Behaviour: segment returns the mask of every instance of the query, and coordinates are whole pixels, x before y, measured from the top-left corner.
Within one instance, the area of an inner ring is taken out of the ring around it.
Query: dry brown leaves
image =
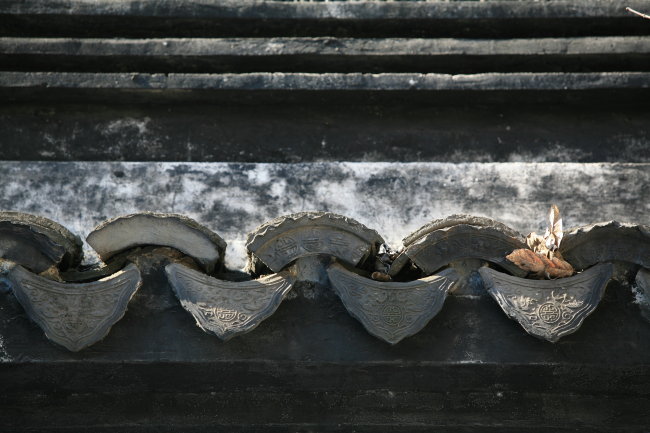
[[[528,249],[517,249],[507,256],[506,258],[520,268],[529,272],[532,277],[541,279],[548,278],[558,278],[567,277],[573,275],[574,271],[573,267],[567,262],[562,259],[557,253],[551,258]]]
[[[382,272],[376,271],[371,274],[371,279],[378,281],[384,282],[388,282],[392,280],[391,276],[387,274]]]
[[[529,275],[534,278],[545,279],[568,277],[572,275],[576,272],[571,265],[563,259],[558,250],[563,236],[562,220],[560,215],[560,211],[556,205],[552,205],[549,211],[548,218],[548,227],[543,237],[533,232],[529,234],[526,239],[526,243],[530,249],[521,249],[515,250],[510,254],[506,258],[520,268],[529,272]]]

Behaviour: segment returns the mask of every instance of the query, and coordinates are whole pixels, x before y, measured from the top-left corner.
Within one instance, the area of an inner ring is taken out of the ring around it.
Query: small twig
[[[637,11],[629,7],[625,7],[627,11],[637,15],[645,19],[650,19],[650,15],[645,14]]]

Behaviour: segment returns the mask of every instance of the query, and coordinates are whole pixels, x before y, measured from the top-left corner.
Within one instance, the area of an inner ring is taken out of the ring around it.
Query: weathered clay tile
[[[560,248],[563,257],[577,269],[584,269],[600,262],[620,261],[636,264],[650,269],[650,227],[642,225],[627,224],[614,221],[608,221],[577,228],[566,232]]]
[[[144,212],[114,218],[104,222],[95,228],[87,237],[87,241],[105,262],[118,253],[138,246],[155,245],[171,247],[180,251],[192,257],[209,273],[213,272],[224,259],[226,242],[215,233],[184,215]]]
[[[16,297],[31,319],[41,327],[48,339],[67,348],[71,351],[79,351],[99,341],[109,333],[111,327],[124,316],[129,301],[141,284],[140,272],[134,264],[108,277],[94,282],[77,284],[69,284],[57,282],[32,273],[17,264],[6,275]]]
[[[521,235],[499,222],[486,218],[467,215],[454,215],[448,218],[433,221],[415,232],[404,239],[404,249],[401,257],[397,258],[391,271],[394,276],[406,262],[405,256],[411,260],[427,275],[431,274],[453,262],[471,259],[479,259],[493,263],[500,266],[515,275],[522,276],[526,273],[506,260],[505,256],[516,249],[526,248]]]
[[[189,268],[180,264],[168,264],[165,269],[173,289],[182,305],[194,318],[200,328],[219,337],[223,340],[227,340],[237,335],[249,332],[274,313],[282,301],[292,288],[293,279],[291,275],[286,272],[275,274],[251,281],[235,282],[220,280]]]
[[[348,270],[340,264],[334,263],[328,269],[329,277],[333,287],[350,314],[362,323],[369,333],[389,343],[394,344],[420,331],[441,309],[448,291],[456,279],[455,273],[451,271],[410,282],[381,282],[366,278]]]
[[[333,256],[344,262],[354,265],[358,265],[376,254],[379,246],[385,242],[380,235],[375,231],[350,218],[327,212],[304,212],[280,217],[262,225],[248,235],[246,247],[249,253],[249,261],[248,268],[255,274],[259,274],[265,265],[274,272],[278,272],[298,258],[322,254]]]
[[[514,277],[486,267],[479,270],[488,291],[510,318],[517,321],[529,334],[551,342],[556,342],[562,337],[577,331],[587,316],[593,312],[600,302],[613,271],[612,264],[600,264],[574,276],[552,280],[536,280]]]
[[[53,266],[63,269],[77,265],[82,258],[81,240],[58,223],[43,217],[19,212],[0,212],[0,257],[23,266],[34,272],[39,273]]]

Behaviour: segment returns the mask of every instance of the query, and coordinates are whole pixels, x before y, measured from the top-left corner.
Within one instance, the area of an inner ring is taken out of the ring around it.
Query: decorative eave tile
[[[612,264],[600,264],[571,277],[552,280],[536,280],[514,277],[486,267],[479,270],[488,291],[510,318],[516,320],[529,334],[554,343],[564,336],[577,331],[587,316],[593,312],[600,302],[613,271]]]
[[[251,281],[235,282],[220,280],[189,268],[180,264],[168,264],[165,269],[171,285],[181,304],[196,320],[198,326],[205,331],[213,334],[225,341],[237,335],[249,332],[274,313],[291,289],[293,282],[292,276],[287,272],[275,274]]]
[[[329,278],[336,292],[351,315],[361,322],[369,333],[391,344],[395,344],[405,338],[418,332],[441,310],[448,291],[455,281],[455,273],[446,271],[444,275],[436,275],[409,282],[381,282],[366,278],[348,270],[338,263],[334,263],[328,269]]]
[[[6,275],[16,297],[31,319],[41,327],[48,339],[67,348],[71,351],[79,351],[99,341],[109,333],[111,327],[124,316],[128,303],[141,284],[140,272],[134,264],[108,277],[94,282],[75,284],[61,283],[33,274],[17,264]]]

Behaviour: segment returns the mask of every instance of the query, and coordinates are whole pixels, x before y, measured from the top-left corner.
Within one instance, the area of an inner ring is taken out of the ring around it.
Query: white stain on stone
[[[650,307],[650,302],[647,297],[646,298],[645,292],[641,286],[634,284],[632,285],[631,286],[631,290],[634,297],[633,302],[634,303],[639,305],[643,305],[645,307]]]
[[[555,143],[553,144],[548,144],[543,148],[536,148],[534,152],[529,150],[522,150],[518,152],[513,152],[508,155],[508,162],[567,162],[585,160],[589,160],[592,154],[581,149],[572,148],[560,143]]]
[[[252,169],[247,171],[247,175],[249,182],[250,182],[256,185],[264,185],[268,184],[271,180],[271,176],[270,169],[271,167],[261,164],[256,166]]]
[[[376,230],[395,248],[400,248],[402,238],[431,220],[457,213],[466,213],[494,218],[525,234],[543,225],[546,210],[551,203],[559,204],[567,227],[611,219],[648,224],[650,164],[496,163],[343,163],[253,164],[242,166],[225,163],[151,163],[79,162],[75,163],[1,162],[0,208],[33,213],[53,219],[83,237],[106,218],[143,211],[180,213],[194,219],[221,235],[229,244],[226,260],[227,267],[241,269],[246,261],[245,235],[260,224],[281,215],[310,210],[325,210],[348,216]],[[97,258],[92,255],[85,263]]]
[[[108,123],[105,127],[104,131],[111,134],[123,133],[124,130],[133,129],[137,130],[138,133],[142,135],[148,133],[148,125],[151,120],[149,117],[145,117],[141,119],[133,118],[125,118],[112,121]]]
[[[0,363],[6,362],[10,362],[13,360],[12,359],[9,355],[6,349],[3,337],[0,334]]]

